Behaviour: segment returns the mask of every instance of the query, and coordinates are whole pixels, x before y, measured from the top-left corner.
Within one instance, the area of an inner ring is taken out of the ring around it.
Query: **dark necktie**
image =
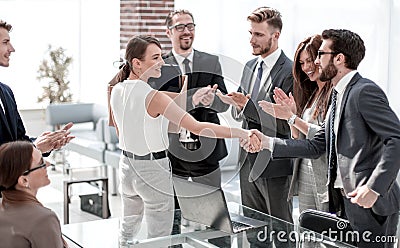
[[[186,57],[183,61],[184,69],[185,74],[187,75],[191,73],[190,62]]]
[[[262,76],[263,72],[263,62],[262,60],[259,66],[257,74],[253,88],[251,95],[251,99],[256,100],[259,92],[261,81]]]
[[[328,164],[329,168],[328,173],[328,183],[332,183],[336,180],[337,172],[337,161],[335,141],[336,137],[334,130],[335,117],[336,107],[337,96],[337,92],[334,88],[332,92],[331,103],[331,108],[329,125],[330,131],[330,140]]]

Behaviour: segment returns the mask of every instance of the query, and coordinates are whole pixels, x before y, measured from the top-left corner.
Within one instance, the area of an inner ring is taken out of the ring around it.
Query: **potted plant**
[[[40,81],[45,81],[46,85],[42,87],[43,91],[42,95],[38,98],[38,102],[48,102],[49,104],[64,103],[72,101],[72,95],[70,91],[69,85],[70,81],[68,80],[69,68],[72,62],[72,57],[66,56],[64,48],[60,47],[53,49],[51,45],[49,45],[44,59],[42,60],[38,70],[38,74],[37,79]],[[68,164],[66,158],[65,149],[60,149],[53,152],[52,157],[54,160],[55,164],[62,164],[64,171]],[[55,170],[55,166],[51,169]],[[55,128],[59,129],[60,127]]]
[[[43,94],[38,98],[38,102],[42,102],[47,101],[51,104],[55,103],[72,102],[72,95],[70,91],[69,85],[70,81],[68,80],[69,68],[72,62],[72,57],[66,56],[64,48],[60,47],[53,49],[51,45],[49,45],[46,55],[46,57],[42,60],[38,70],[38,74],[37,79],[40,81],[45,81],[47,84],[41,88],[43,88]]]

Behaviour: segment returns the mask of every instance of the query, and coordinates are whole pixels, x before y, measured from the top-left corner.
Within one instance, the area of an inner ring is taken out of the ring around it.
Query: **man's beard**
[[[181,40],[180,45],[180,49],[183,50],[189,50],[192,46],[193,40],[192,40],[188,42],[184,41],[182,42]]]
[[[253,52],[253,55],[260,55],[268,53],[271,49],[272,43],[272,36],[268,41],[265,48],[263,49],[259,52]]]
[[[328,65],[323,69],[322,70],[321,74],[319,78],[322,82],[328,81],[335,77],[337,75],[338,71],[336,67],[334,66],[333,62],[333,58],[331,58]]]

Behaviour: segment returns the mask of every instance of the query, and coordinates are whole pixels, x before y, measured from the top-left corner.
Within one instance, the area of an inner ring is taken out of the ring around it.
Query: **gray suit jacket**
[[[285,120],[278,120],[263,111],[259,106],[257,102],[260,100],[265,100],[270,102],[274,102],[273,97],[273,88],[278,87],[288,94],[292,91],[293,85],[292,66],[293,62],[282,52],[280,56],[270,72],[271,83],[268,87],[266,84],[268,80],[262,82],[260,92],[256,100],[249,100],[243,111],[243,115],[239,117],[236,112],[236,108],[232,108],[232,114],[235,119],[239,121],[243,121],[242,127],[246,129],[257,129],[261,131],[265,134],[271,136],[283,138],[288,138],[290,134],[290,128]],[[255,154],[249,154],[244,150],[240,148],[239,161],[239,165],[243,164],[247,156],[252,165],[252,171],[250,176],[254,179],[259,177],[270,178],[286,176],[292,174],[292,167],[291,160],[270,161],[270,153],[265,150]],[[243,71],[240,87],[238,91],[249,95],[250,84],[257,64],[257,58],[247,62]]]
[[[366,185],[371,189],[380,194],[377,201],[372,208],[376,214],[386,216],[398,212],[400,208],[400,191],[396,179],[400,166],[400,123],[398,118],[390,107],[385,94],[375,83],[370,80],[363,78],[357,73],[351,80],[345,91],[342,102],[336,143],[337,147],[338,165],[342,178],[345,192],[349,193],[359,186]],[[330,134],[328,127],[322,129],[310,140],[284,140],[276,139],[272,158],[303,157],[316,158],[324,153],[328,148]]]

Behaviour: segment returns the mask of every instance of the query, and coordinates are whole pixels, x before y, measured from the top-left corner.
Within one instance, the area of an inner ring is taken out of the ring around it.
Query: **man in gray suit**
[[[292,91],[293,84],[292,67],[292,62],[278,46],[278,42],[282,27],[282,21],[280,12],[272,8],[266,7],[260,7],[253,11],[247,18],[250,24],[250,43],[253,49],[253,54],[258,56],[247,62],[243,71],[239,90],[226,95],[220,93],[216,94],[225,102],[233,105],[232,114],[235,119],[243,122],[242,128],[257,129],[270,136],[284,138],[289,138],[290,129],[286,121],[278,120],[262,111],[256,101],[263,100],[273,102],[273,88],[278,87],[284,90],[287,95]],[[258,153],[250,154],[241,149],[239,157],[241,197],[243,205],[292,223],[292,200],[287,200],[292,172],[292,164],[290,159],[275,161],[269,161],[270,155],[269,151],[262,151]],[[249,238],[253,248],[257,246],[257,240]],[[274,242],[277,247],[279,242]],[[285,243],[283,247],[289,247]],[[265,243],[260,245],[265,247]]]
[[[315,62],[319,68],[322,82],[330,80],[334,86],[330,111],[325,122],[325,126],[310,140],[286,140],[268,137],[258,133],[260,139],[262,139],[264,149],[271,150],[273,159],[293,157],[318,157],[326,151],[329,166],[328,177],[330,184],[330,191],[337,191],[342,194],[341,199],[344,203],[344,209],[352,227],[359,235],[356,240],[358,247],[393,247],[399,218],[400,200],[400,190],[396,180],[400,165],[400,121],[390,107],[385,94],[374,82],[362,77],[356,70],[365,54],[365,47],[362,39],[356,34],[347,30],[338,30],[330,29],[322,32],[323,42],[318,52],[318,56]],[[247,144],[241,143],[245,148]]]

